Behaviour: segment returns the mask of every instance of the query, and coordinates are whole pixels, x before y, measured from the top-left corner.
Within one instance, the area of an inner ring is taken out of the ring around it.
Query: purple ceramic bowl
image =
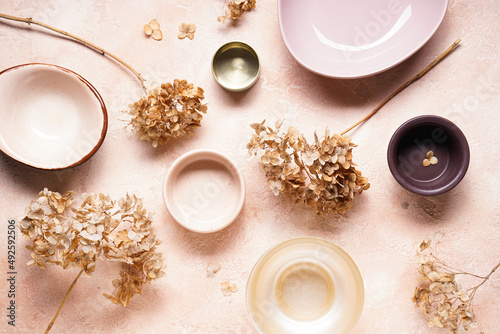
[[[410,119],[397,129],[389,142],[387,156],[389,168],[394,177],[401,186],[418,195],[430,196],[442,194],[452,189],[463,179],[469,166],[470,154],[468,143],[462,131],[452,122],[442,117],[430,115],[424,115]],[[428,151],[433,151],[434,156],[438,159],[437,163],[426,167],[422,164]]]

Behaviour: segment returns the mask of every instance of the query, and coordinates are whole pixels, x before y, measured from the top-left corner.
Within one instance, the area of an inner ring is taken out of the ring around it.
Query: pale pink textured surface
[[[245,283],[252,267],[261,254],[277,243],[297,236],[318,236],[344,247],[356,262],[364,279],[366,292],[365,308],[354,333],[447,333],[437,329],[427,329],[425,319],[410,302],[417,279],[413,244],[438,231],[445,232],[441,254],[453,265],[483,275],[500,260],[499,191],[500,76],[498,22],[500,11],[497,0],[451,0],[443,23],[429,43],[401,65],[379,75],[357,80],[337,80],[320,77],[298,66],[286,48],[279,32],[276,1],[258,1],[258,7],[237,23],[220,24],[216,19],[222,12],[223,1],[153,1],[149,2],[44,0],[35,2],[3,0],[0,12],[39,20],[83,37],[123,58],[145,76],[149,83],[183,78],[205,89],[209,111],[193,139],[173,141],[155,150],[125,128],[123,109],[142,94],[137,80],[121,65],[85,47],[34,26],[0,21],[1,69],[28,62],[48,62],[67,67],[89,80],[103,96],[109,112],[109,130],[102,148],[89,162],[69,171],[54,173],[29,169],[1,155],[0,162],[0,259],[0,331],[7,333],[43,332],[78,270],[24,268],[30,256],[23,239],[17,239],[17,327],[6,326],[7,220],[21,218],[28,203],[44,186],[56,191],[103,192],[117,198],[129,192],[144,198],[146,207],[153,215],[167,266],[166,277],[150,285],[124,309],[107,301],[101,294],[112,290],[111,280],[117,276],[116,268],[103,261],[99,262],[93,279],[82,277],[73,291],[51,333],[255,333],[245,307]],[[328,215],[320,217],[282,197],[273,197],[256,159],[248,155],[245,147],[251,135],[250,123],[285,117],[285,125],[295,125],[310,137],[328,127],[340,132],[366,114],[387,95],[429,63],[460,36],[463,40],[459,48],[435,69],[388,104],[376,116],[350,134],[357,145],[353,158],[373,186],[355,200],[353,209],[344,216]],[[242,213],[232,226],[216,234],[202,235],[186,231],[174,222],[162,202],[161,185],[168,167],[181,154],[195,148],[217,149],[234,158],[246,178],[246,200]],[[392,177],[386,163],[386,147],[393,132],[404,120],[427,113],[443,116],[455,122],[467,136],[471,150],[471,163],[465,179],[451,192],[435,198],[417,197],[401,188]],[[220,45],[233,39],[249,43],[260,56],[262,69],[257,85],[245,93],[229,93],[218,86],[210,71],[211,57]],[[476,295],[476,311],[486,333],[500,333],[500,273],[495,273]],[[157,17],[165,37],[160,43],[144,36],[142,26]],[[198,24],[194,40],[177,40],[178,24],[182,22]],[[230,297],[223,296],[219,284],[226,279],[240,288]],[[214,279],[206,279],[205,267],[215,260],[223,265]]]

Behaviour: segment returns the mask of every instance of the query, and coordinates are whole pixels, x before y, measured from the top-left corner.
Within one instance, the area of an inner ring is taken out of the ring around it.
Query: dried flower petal
[[[419,248],[419,252],[421,252],[428,248],[431,244],[431,240],[429,238],[425,238],[424,241],[423,240],[421,244],[420,242]]]
[[[194,34],[196,30],[196,26],[195,24],[191,24],[181,23],[178,28],[179,28],[180,33],[179,31],[178,38],[181,39],[187,37],[192,40],[194,38]]]
[[[152,27],[148,24],[147,24],[145,25],[144,26],[144,30],[145,34],[149,36],[151,35],[153,31]]]
[[[158,21],[155,19],[154,19],[149,22],[150,27],[154,30],[156,30],[160,29],[160,25]]]
[[[233,293],[237,292],[238,290],[238,286],[237,288],[236,284],[231,284],[228,282],[222,282],[221,284],[221,288],[224,295],[225,296],[229,296]]]
[[[153,39],[158,41],[162,40],[163,36],[162,32],[160,31],[162,30],[153,30],[152,33],[152,37]]]
[[[207,267],[207,275],[206,273],[207,278],[214,278],[216,273],[221,269],[221,265],[218,263],[210,263]]]

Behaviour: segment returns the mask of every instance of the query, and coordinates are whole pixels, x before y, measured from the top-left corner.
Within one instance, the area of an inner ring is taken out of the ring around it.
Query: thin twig
[[[45,332],[45,334],[49,333],[64,305],[70,293],[78,280],[84,271],[82,268],[70,286],[55,315],[49,324]]]
[[[137,77],[141,84],[144,91],[147,93],[146,87],[144,83],[146,80],[142,77],[140,73],[138,72],[124,61],[118,57],[114,55],[100,47],[84,39],[67,32],[51,26],[41,22],[36,21],[31,18],[22,18],[0,13],[0,18],[15,21],[23,22],[28,24],[34,24],[53,31],[63,35],[69,37],[82,43],[88,47],[95,50],[99,52],[103,55],[107,55],[120,63],[127,68]]]
[[[475,289],[476,290],[485,283],[496,270],[500,267],[500,263],[498,263],[490,272],[479,285],[476,286]],[[473,293],[475,294],[475,290]]]
[[[374,109],[367,115],[359,121],[341,133],[342,136],[354,128],[367,120],[371,117],[377,112],[387,103],[398,94],[412,84],[421,78],[456,48],[461,41],[460,37],[443,53],[438,57],[430,64],[423,70],[408,81],[391,94],[384,100]]]
[[[450,270],[454,271],[452,273],[456,275],[466,275],[474,277],[480,279],[487,279],[487,277],[478,275],[464,271],[462,270],[448,265],[441,260],[435,255],[434,258],[439,265],[439,268],[446,270]]]
[[[441,242],[437,242],[434,246],[434,254],[430,248],[430,253],[436,261],[436,262],[441,265],[438,267],[444,270],[450,270],[454,271],[452,273],[456,275],[466,275],[474,277],[480,279],[487,279],[487,277],[486,276],[482,276],[467,272],[464,271],[455,267],[448,265],[443,261],[439,258],[438,251],[438,246]]]
[[[485,278],[485,279],[489,279],[490,276],[500,267],[500,263],[498,263],[490,272]]]

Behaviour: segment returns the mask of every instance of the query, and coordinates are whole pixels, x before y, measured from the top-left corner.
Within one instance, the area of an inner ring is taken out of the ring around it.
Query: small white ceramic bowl
[[[79,165],[88,159],[99,149],[106,135],[108,119],[105,104],[96,89],[86,80],[75,72],[56,65],[35,63],[15,66],[0,72],[0,116],[2,120],[0,124],[0,150],[12,158],[22,163],[35,168],[49,170],[57,170]]]
[[[200,233],[209,233],[221,230],[231,224],[237,217],[243,206],[245,194],[245,186],[243,176],[234,163],[230,158],[218,152],[210,150],[193,150],[179,157],[168,170],[163,186],[163,196],[167,209],[175,220],[182,226],[189,230]]]

